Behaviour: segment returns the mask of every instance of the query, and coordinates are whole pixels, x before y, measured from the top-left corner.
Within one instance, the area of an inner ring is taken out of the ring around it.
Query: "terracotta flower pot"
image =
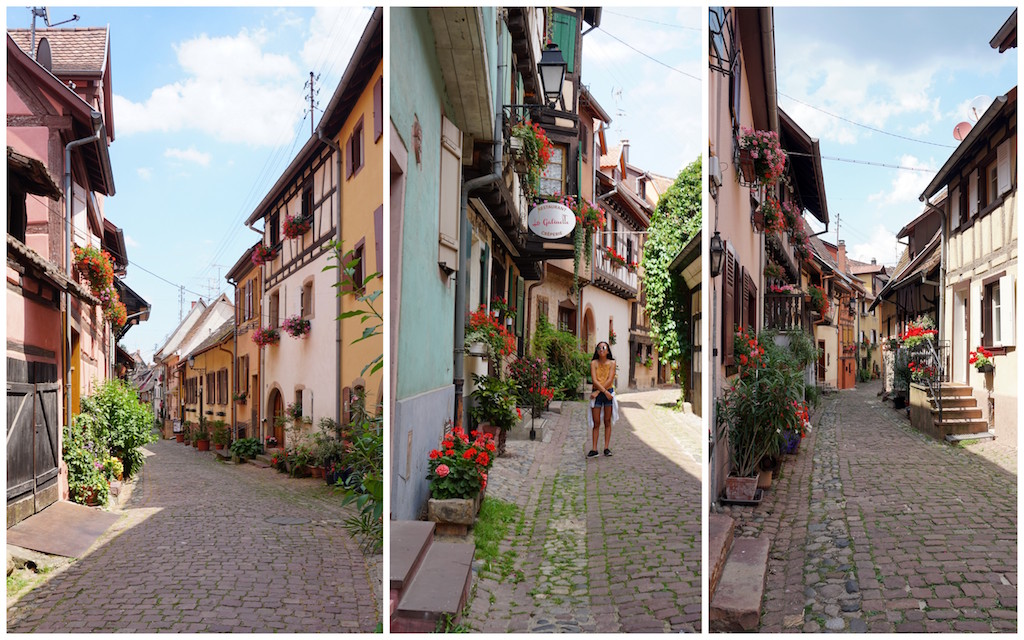
[[[209,451],[210,444],[210,440],[196,440],[197,449],[200,451]]]
[[[185,442],[184,441],[184,433],[176,433],[175,436],[176,442],[181,443]]]
[[[758,476],[744,477],[739,477],[731,475],[726,478],[726,495],[727,499],[732,500],[751,501],[755,498],[758,482]]]

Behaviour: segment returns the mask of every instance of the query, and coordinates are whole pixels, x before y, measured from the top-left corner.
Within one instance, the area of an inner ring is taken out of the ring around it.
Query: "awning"
[[[43,162],[20,153],[8,145],[7,150],[9,178],[14,178],[26,193],[47,197],[53,200],[59,200],[62,196],[62,191],[57,183],[50,174]]]

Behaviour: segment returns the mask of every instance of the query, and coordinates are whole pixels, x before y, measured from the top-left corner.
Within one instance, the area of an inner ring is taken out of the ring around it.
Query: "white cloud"
[[[848,246],[848,257],[858,261],[868,263],[875,258],[879,264],[888,265],[895,265],[898,261],[904,246],[897,244],[896,235],[880,224],[872,231],[869,242]]]
[[[154,89],[148,98],[137,103],[123,96],[115,95],[115,110],[118,115],[118,129],[122,135],[156,131],[165,132],[197,131],[216,140],[264,146],[275,146],[288,142],[302,113],[301,72],[289,57],[263,51],[267,36],[266,30],[243,30],[234,36],[210,37],[205,34],[174,46],[182,74],[181,79]]]
[[[140,246],[136,240],[129,235],[125,234],[124,238],[126,246],[131,247],[138,247]]]
[[[153,172],[152,168],[148,167],[139,167],[135,170],[137,174],[142,180],[147,181],[151,180]]]
[[[165,150],[164,155],[166,157],[180,160],[191,163],[194,163],[204,167],[208,167],[212,158],[209,153],[199,151],[193,147],[186,149],[169,148]]]
[[[309,70],[328,70],[333,69],[333,73],[340,74],[344,69],[371,14],[371,10],[367,8],[344,7],[332,5],[317,7],[309,23],[309,31],[299,57],[306,68],[307,78]]]
[[[903,208],[909,207],[912,211],[920,208],[919,196],[934,176],[932,172],[920,171],[896,170],[895,176],[887,188],[872,194],[868,198],[869,202],[891,205],[899,205]],[[910,155],[903,155],[899,160],[898,164],[905,167],[926,168],[934,165],[934,160],[924,161]]]

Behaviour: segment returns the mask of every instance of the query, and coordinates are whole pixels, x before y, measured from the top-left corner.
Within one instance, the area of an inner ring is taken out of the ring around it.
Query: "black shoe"
[[[600,454],[595,450],[590,450],[587,455],[588,458],[591,458],[596,457]]]
[[[612,450],[605,448],[603,454],[604,452],[604,456],[609,457],[610,457],[613,455],[611,451]],[[593,453],[596,455],[596,452]]]

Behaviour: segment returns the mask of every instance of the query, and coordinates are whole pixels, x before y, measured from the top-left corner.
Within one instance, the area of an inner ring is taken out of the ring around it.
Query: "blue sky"
[[[607,139],[611,146],[626,138],[630,141],[630,162],[640,168],[673,178],[700,155],[707,142],[702,140],[701,114],[704,86],[700,80],[704,63],[702,55],[703,25],[706,21],[705,9],[696,7],[654,8],[604,7],[600,27],[583,36],[583,82],[612,119]]]
[[[1002,54],[988,45],[991,38],[1010,15],[1012,7],[934,8],[832,8],[776,7],[774,12],[779,104],[810,136],[819,138],[831,224],[824,240],[837,242],[836,225],[851,257],[867,262],[873,257],[883,264],[894,264],[904,246],[896,244],[895,233],[924,210],[918,197],[958,144],[951,133],[958,122],[969,121],[965,107],[977,96],[1000,96],[1018,84],[1017,48]],[[908,140],[878,133],[828,115],[821,110],[870,127],[914,139]],[[918,172],[835,160],[829,158],[929,169]]]
[[[154,306],[150,320],[131,329],[121,343],[130,353],[139,348],[147,360],[179,322],[178,284],[185,286],[185,311],[194,299],[231,291],[223,277],[244,251],[260,238],[242,224],[310,134],[307,81],[311,70],[319,74],[319,107],[327,105],[371,12],[370,8],[250,7],[50,7],[52,24],[78,14],[82,19],[61,27],[110,26],[115,141],[110,149],[117,193],[105,203],[105,215],[124,230],[130,259],[126,283]],[[8,28],[31,27],[31,12],[25,7],[7,7],[6,16]]]

